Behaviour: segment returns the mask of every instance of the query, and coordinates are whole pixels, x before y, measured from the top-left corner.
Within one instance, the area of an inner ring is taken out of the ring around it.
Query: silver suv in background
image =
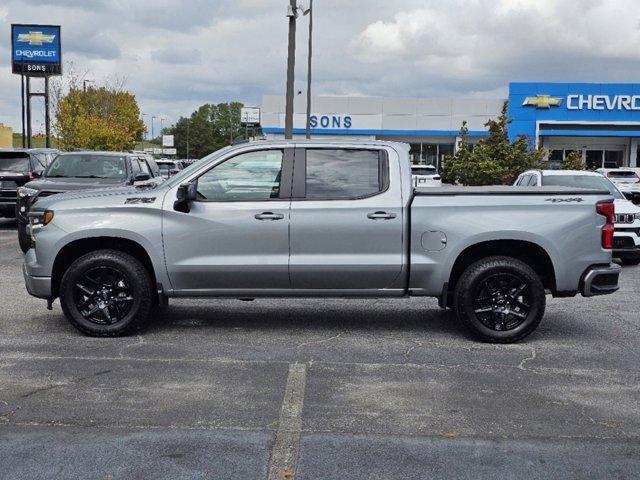
[[[629,200],[636,204],[640,204],[640,175],[636,170],[629,168],[622,168],[610,169],[603,168],[596,170],[599,174],[600,173],[612,181],[625,196]]]

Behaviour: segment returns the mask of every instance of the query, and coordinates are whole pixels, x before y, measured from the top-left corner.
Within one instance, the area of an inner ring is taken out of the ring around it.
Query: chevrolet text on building
[[[12,50],[12,73],[17,74],[23,74],[33,76],[61,75],[61,55],[60,26],[50,25],[33,25],[13,24],[11,28]]]
[[[312,103],[311,134],[327,139],[347,136],[352,139],[403,141],[411,145],[410,157],[414,164],[433,165],[440,170],[445,156],[454,152],[457,147],[460,127],[465,121],[469,130],[469,140],[473,143],[488,135],[486,123],[499,116],[505,100],[509,103],[509,134],[511,141],[522,135],[530,141],[532,148],[542,147],[548,152],[547,159],[553,162],[560,162],[572,151],[580,151],[589,168],[636,166],[640,141],[640,84],[558,83],[510,83],[508,99],[448,98],[313,97]],[[282,138],[284,131],[284,97],[266,95],[263,99],[261,126],[268,139]],[[306,104],[299,100],[295,105],[294,118],[294,135],[304,136],[306,121]]]
[[[613,96],[605,95],[569,95],[567,98],[567,109],[572,110],[580,110],[584,109],[591,110],[640,110],[640,95],[617,95]]]

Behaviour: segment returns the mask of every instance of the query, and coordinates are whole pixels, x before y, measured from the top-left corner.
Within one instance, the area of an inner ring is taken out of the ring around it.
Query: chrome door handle
[[[375,220],[387,220],[396,218],[397,215],[394,213],[389,213],[382,211],[375,211],[377,212],[367,214],[367,218]]]
[[[270,212],[262,212],[264,213],[256,214],[254,217],[255,219],[260,220],[280,220],[284,218],[284,215],[276,213]]]

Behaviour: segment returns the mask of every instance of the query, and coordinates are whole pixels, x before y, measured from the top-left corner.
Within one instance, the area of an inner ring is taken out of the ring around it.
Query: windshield
[[[0,152],[0,171],[8,171],[24,173],[29,172],[30,170],[29,154],[25,153],[17,152]]]
[[[126,179],[126,166],[125,157],[121,156],[88,154],[61,154],[56,157],[45,172],[45,177],[63,177],[86,178]]]
[[[543,175],[543,186],[562,186],[579,188],[597,190],[606,190],[617,199],[622,199],[626,198],[622,194],[612,182],[606,178],[601,176],[581,175]]]
[[[606,175],[610,178],[621,180],[629,181],[635,183],[639,182],[640,180],[637,174],[633,171],[609,171]]]
[[[419,167],[421,168],[412,168],[412,174],[415,175],[434,175],[437,173],[435,168],[423,167]]]

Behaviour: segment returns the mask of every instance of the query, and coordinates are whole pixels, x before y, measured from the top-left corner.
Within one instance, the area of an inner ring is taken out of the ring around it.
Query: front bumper
[[[612,263],[608,265],[597,265],[589,267],[583,274],[581,284],[581,292],[584,297],[609,294],[613,293],[619,289],[619,276],[622,269],[619,265]]]
[[[37,276],[33,274],[33,266],[38,264],[35,255],[35,251],[32,249],[26,253],[23,265],[23,275],[26,288],[29,294],[35,297],[45,299],[50,299],[52,296],[52,282],[50,276]]]

